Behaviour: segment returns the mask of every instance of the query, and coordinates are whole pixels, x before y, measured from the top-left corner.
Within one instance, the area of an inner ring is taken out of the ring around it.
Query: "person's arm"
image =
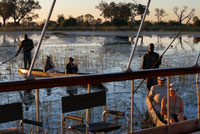
[[[34,47],[33,41],[31,39],[31,45],[30,49],[31,51]]]
[[[44,63],[43,66],[43,72],[46,72],[46,63]]]
[[[65,65],[65,74],[67,74],[67,65]]]
[[[17,56],[22,49],[22,45],[21,45],[18,50],[16,54],[14,55]]]
[[[182,98],[180,98],[180,112],[184,114],[184,111],[183,102]]]
[[[51,67],[54,68],[55,68],[55,64],[51,61],[50,60]]]
[[[149,109],[151,110],[153,106],[153,103],[152,103],[154,95],[155,95],[153,90],[153,86],[152,86],[148,96],[147,96],[149,103]]]
[[[66,67],[66,72],[65,70],[66,74],[71,74],[72,72],[72,68],[70,64],[67,64]]]
[[[146,69],[146,59],[144,54],[142,61],[141,69]]]
[[[162,58],[161,55],[160,57],[158,53],[158,65],[157,63],[158,67],[162,64]]]
[[[166,97],[163,97],[162,101],[161,102],[161,113],[160,111],[161,115],[166,115],[167,114],[166,109],[166,99],[167,101]]]

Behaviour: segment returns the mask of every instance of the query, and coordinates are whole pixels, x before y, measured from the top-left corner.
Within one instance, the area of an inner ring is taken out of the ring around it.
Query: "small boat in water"
[[[146,103],[148,111],[152,118],[154,123],[157,127],[159,126],[166,125],[166,124],[162,118],[163,117],[161,117],[156,113],[154,108],[150,109],[150,106],[149,101],[147,96],[146,98]]]
[[[72,76],[85,75],[89,73],[82,73],[70,74],[66,74],[63,72],[43,72],[43,70],[39,69],[33,69],[31,73],[35,78],[48,77],[55,77],[68,76]],[[29,70],[20,68],[18,68],[18,74],[21,75],[25,76],[27,75]],[[93,84],[90,86],[96,87],[102,89],[106,89],[106,87],[101,83],[96,83],[98,84]]]
[[[83,73],[71,74],[66,74],[63,72],[43,72],[43,70],[39,69],[33,69],[32,71],[32,75],[36,77],[51,77],[66,76],[74,76],[86,74],[87,73]],[[18,70],[18,74],[21,75],[27,75],[29,70],[20,68]]]

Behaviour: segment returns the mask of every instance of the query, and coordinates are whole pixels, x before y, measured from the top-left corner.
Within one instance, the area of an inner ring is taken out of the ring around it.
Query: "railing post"
[[[134,132],[134,80],[131,80],[131,134],[135,133]]]
[[[40,117],[39,106],[39,89],[36,89],[36,121],[40,121]],[[37,125],[37,131],[39,134],[40,129],[39,125],[38,127]]]
[[[169,124],[170,126],[170,76],[167,76],[167,116],[168,122],[167,123],[168,125],[167,130],[167,134],[169,134],[169,128],[170,130]]]
[[[199,127],[200,129],[200,102],[199,89],[199,81],[198,83],[199,79],[199,73],[197,73],[196,78],[196,82],[197,96],[197,101],[198,111],[198,115]]]
[[[86,112],[86,121],[89,122],[90,122],[90,117],[91,109],[87,109]],[[88,86],[88,94],[91,93],[91,88],[90,90],[91,85],[89,83]],[[86,134],[90,133],[89,132],[89,131],[86,127]]]

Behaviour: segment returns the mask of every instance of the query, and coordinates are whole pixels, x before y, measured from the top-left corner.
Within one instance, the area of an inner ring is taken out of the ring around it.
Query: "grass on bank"
[[[48,31],[138,31],[139,26],[129,27],[131,26],[119,26],[121,27],[113,26],[84,26],[68,27],[50,26],[48,26]],[[0,27],[0,31],[3,32],[21,31],[42,31],[43,27],[37,26],[3,26],[5,27]],[[179,31],[181,28],[181,26],[147,26],[144,25],[142,29],[144,31],[161,31],[159,32],[168,31]],[[188,26],[184,29],[184,31],[199,32],[200,32],[200,27],[196,27]]]

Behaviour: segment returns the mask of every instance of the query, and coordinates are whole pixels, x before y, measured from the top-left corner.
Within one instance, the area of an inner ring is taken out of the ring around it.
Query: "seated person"
[[[158,77],[157,80],[158,84],[151,87],[150,91],[147,97],[149,102],[149,109],[151,110],[153,106],[155,110],[155,111],[158,115],[160,114],[161,104],[162,98],[167,95],[167,86],[165,84],[165,79],[166,81],[165,77]]]
[[[73,64],[74,58],[70,57],[69,58],[65,67],[65,74],[74,74],[78,72],[78,68],[76,64],[75,66],[74,62]]]
[[[55,66],[53,62],[52,61],[50,56],[47,56],[45,63],[43,65],[43,72],[58,72],[55,70]]]
[[[172,82],[170,85],[170,123],[181,121],[185,120],[184,119],[184,114],[183,101],[181,97],[180,99],[180,97],[176,95],[177,88],[176,87]],[[164,97],[163,98],[161,102],[161,115],[163,115],[165,120],[167,121],[168,120],[167,117],[167,98],[166,96]]]

